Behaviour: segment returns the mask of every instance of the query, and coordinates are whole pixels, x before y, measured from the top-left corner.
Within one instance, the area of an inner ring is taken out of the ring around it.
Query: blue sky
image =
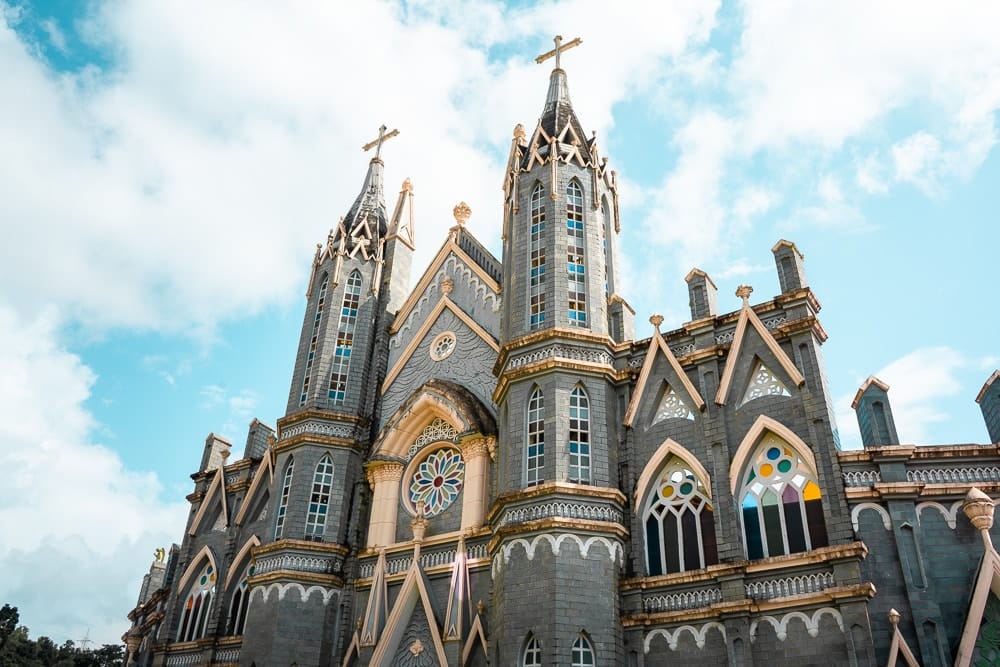
[[[644,337],[654,311],[673,329],[688,319],[684,274],[697,265],[718,283],[721,310],[736,309],[735,286],[748,282],[761,302],[778,292],[770,248],[781,237],[799,244],[828,335],[825,360],[843,441],[858,444],[849,398],[870,373],[887,380],[900,434],[907,443],[986,442],[987,436],[974,397],[998,362],[992,287],[998,236],[1000,161],[995,144],[1000,91],[999,9],[990,3],[801,3],[623,2],[500,3],[423,0],[407,3],[232,3],[50,2],[0,0],[0,219],[6,239],[0,250],[0,463],[9,480],[0,489],[0,601],[16,603],[33,634],[115,641],[155,547],[181,539],[190,479],[209,431],[229,436],[239,452],[252,416],[273,425],[284,410],[312,250],[349,207],[361,184],[367,159],[360,149],[383,122],[402,131],[384,150],[388,193],[411,176],[417,196],[417,272],[443,242],[454,204],[465,199],[474,210],[469,228],[498,253],[502,172],[514,124],[533,125],[542,107],[549,67],[534,65],[534,56],[551,48],[552,28],[584,42],[563,58],[575,107],[620,175],[625,291]]]

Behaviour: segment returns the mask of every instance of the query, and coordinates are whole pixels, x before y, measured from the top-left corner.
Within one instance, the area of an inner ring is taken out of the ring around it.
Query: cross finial
[[[543,54],[536,57],[536,63],[540,64],[551,57],[555,57],[555,65],[554,69],[560,69],[560,56],[562,52],[570,49],[581,44],[582,40],[578,37],[564,44],[562,42],[563,39],[561,35],[556,35],[554,38],[555,48]]]
[[[395,129],[390,132],[386,133],[387,128],[384,124],[380,126],[378,138],[364,145],[362,150],[367,151],[374,147],[377,149],[374,157],[375,161],[380,159],[380,153],[383,142],[388,140],[398,135],[400,130]]]

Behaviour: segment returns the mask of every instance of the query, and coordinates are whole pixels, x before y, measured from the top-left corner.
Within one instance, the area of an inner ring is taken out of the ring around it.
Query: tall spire
[[[366,151],[376,147],[375,156],[371,159],[362,189],[338,229],[334,240],[339,241],[340,234],[347,234],[346,245],[353,246],[355,240],[365,238],[371,241],[386,237],[388,219],[384,196],[383,176],[384,164],[380,155],[383,143],[399,134],[399,129],[386,133],[386,125],[381,125],[378,138],[361,147]]]
[[[555,48],[537,57],[536,63],[541,63],[554,57],[554,68],[550,75],[550,80],[544,108],[540,120],[541,126],[550,137],[559,137],[564,131],[567,125],[571,124],[579,137],[584,138],[584,132],[582,126],[574,113],[570,99],[566,72],[561,66],[561,53],[583,43],[580,38],[575,38],[564,44],[560,35],[554,37]]]

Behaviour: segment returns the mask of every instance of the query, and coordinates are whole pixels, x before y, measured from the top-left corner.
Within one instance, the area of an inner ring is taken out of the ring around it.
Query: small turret
[[[900,444],[893,418],[888,396],[889,386],[874,376],[870,376],[858,390],[851,406],[856,412],[857,419],[863,442],[865,448],[896,445]]]
[[[717,287],[706,272],[694,267],[684,278],[688,285],[690,310],[692,320],[697,320],[706,317],[717,315]]]
[[[804,257],[795,244],[783,239],[778,241],[772,249],[774,255],[779,281],[780,289],[783,294],[795,291],[802,288],[807,287],[808,283],[805,275],[803,263]]]
[[[226,439],[211,432],[207,437],[199,470],[201,472],[217,469],[219,466],[223,465],[225,460],[229,455],[233,445]]]
[[[977,396],[976,401],[979,405],[984,418],[991,443],[1000,443],[1000,381],[1000,370],[995,370],[985,383]]]

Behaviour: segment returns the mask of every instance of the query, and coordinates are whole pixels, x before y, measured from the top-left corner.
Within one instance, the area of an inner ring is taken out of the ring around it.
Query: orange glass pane
[[[820,499],[821,495],[820,489],[816,483],[810,480],[806,485],[803,491],[803,496],[806,501]]]
[[[770,477],[773,473],[773,466],[770,464],[764,464],[760,466],[760,475],[763,477]]]

